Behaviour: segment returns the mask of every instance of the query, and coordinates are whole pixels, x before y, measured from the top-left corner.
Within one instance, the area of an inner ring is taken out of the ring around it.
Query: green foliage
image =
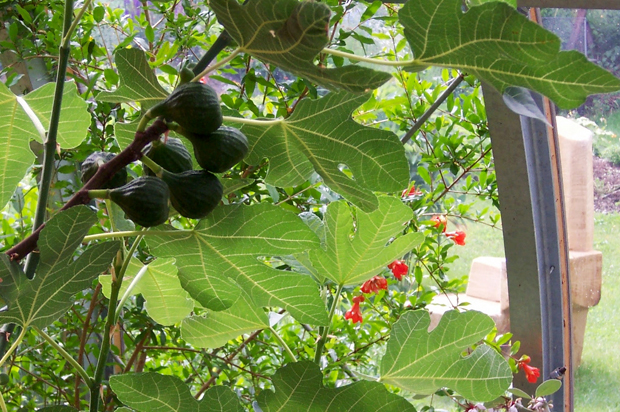
[[[463,352],[487,335],[494,326],[492,319],[482,313],[473,311],[462,313],[455,311],[449,311],[444,314],[436,328],[429,332],[430,316],[425,310],[406,313],[393,327],[391,337],[381,364],[381,380],[419,394],[431,394],[444,385],[455,390],[466,398],[475,401],[489,401],[495,399],[507,390],[512,378],[512,373],[505,359],[495,351],[487,346],[481,345],[463,358]]]
[[[321,176],[325,184],[368,213],[378,207],[378,201],[372,191],[392,192],[402,190],[407,184],[407,165],[402,155],[403,151],[402,145],[393,133],[362,126],[351,119],[350,115],[358,106],[368,99],[368,95],[356,95],[340,92],[330,94],[319,100],[304,100],[297,107],[293,115],[285,120],[246,125],[242,129],[250,141],[250,152],[246,159],[247,164],[258,165],[264,157],[270,158],[270,169],[265,182],[272,185],[282,187],[296,186],[309,179],[314,171]],[[350,173],[340,168],[341,163],[346,165]]]
[[[354,285],[362,283],[378,273],[391,262],[399,258],[422,242],[423,238],[422,233],[412,233],[398,237],[390,243],[402,230],[405,223],[413,217],[413,213],[400,200],[390,197],[379,197],[379,207],[374,212],[366,213],[359,210],[355,212],[349,209],[344,201],[333,202],[328,206],[322,227],[316,230],[325,232],[323,241],[325,249],[315,249],[308,253],[311,264],[322,278],[328,278],[340,285]],[[354,236],[342,236],[341,233],[351,233],[356,227]],[[355,213],[356,221],[353,221],[352,212]]]
[[[215,12],[220,22],[239,46],[239,50],[289,71],[330,89],[342,89],[352,92],[365,92],[378,87],[392,77],[388,74],[357,65],[328,68],[320,67],[314,64],[313,59],[328,43],[327,29],[329,22],[330,10],[325,4],[314,2],[299,2],[295,0],[253,0],[242,6],[234,0],[211,0],[209,4]]]
[[[302,409],[313,412],[347,411],[370,412],[407,411],[414,412],[415,408],[402,398],[387,391],[383,385],[377,382],[360,381],[340,388],[332,389],[323,387],[321,373],[319,368],[316,364],[309,362],[301,362],[287,365],[278,371],[273,377],[276,393],[264,392],[259,396],[259,404],[265,412],[275,411],[292,412]]]
[[[217,348],[245,333],[249,333],[270,327],[268,319],[264,311],[256,306],[245,292],[241,292],[241,296],[234,304],[231,308],[223,311],[209,311],[203,315],[190,316],[184,319],[181,328],[182,338],[195,347],[204,348]]]
[[[40,260],[36,276],[33,280],[28,280],[20,267],[5,254],[0,255],[0,276],[3,280],[0,284],[0,294],[8,306],[8,310],[0,313],[0,322],[8,323],[12,322],[25,327],[32,326],[41,328],[47,326],[67,311],[73,303],[71,297],[80,291],[90,286],[94,278],[109,266],[118,249],[118,242],[107,242],[88,248],[74,263],[73,255],[83,238],[95,221],[95,216],[87,207],[79,206],[58,214],[51,219],[43,230],[38,241]]]
[[[243,411],[235,394],[229,389],[221,387],[215,387],[210,389],[202,400],[198,401],[194,398],[186,385],[178,377],[160,375],[155,373],[143,373],[141,374],[129,374],[112,377],[110,384],[120,399],[138,412],[175,412],[179,411],[188,412],[230,412]]]
[[[443,102],[438,100],[451,81],[465,77],[455,70],[408,71],[431,65],[463,68],[502,89],[530,116],[538,116],[521,85],[549,94],[563,106],[576,106],[587,94],[619,88],[619,81],[572,53],[560,53],[557,38],[519,16],[508,4],[474,0],[464,15],[457,0],[411,0],[404,6],[350,2],[247,1],[214,0],[197,8],[190,2],[147,2],[129,10],[98,4],[86,9],[72,39],[68,75],[76,81],[65,88],[51,198],[40,199],[53,216],[39,238],[40,263],[34,280],[25,280],[20,263],[2,257],[0,292],[9,308],[0,317],[23,326],[6,371],[11,383],[3,393],[8,407],[53,410],[184,410],[193,411],[291,410],[415,410],[412,393],[431,394],[445,385],[439,394],[484,401],[504,394],[511,377],[509,365],[498,352],[500,343],[519,347],[510,334],[493,340],[492,321],[482,314],[450,312],[430,334],[425,306],[439,292],[463,289],[463,280],[449,275],[460,251],[429,219],[437,213],[448,217],[449,230],[467,220],[498,226],[496,183],[484,105],[478,82],[471,75]],[[140,155],[146,111],[169,96],[199,59],[196,75],[209,64],[202,51],[217,51],[217,62],[199,75],[219,93],[226,124],[241,126],[249,141],[249,157],[218,176],[223,186],[222,205],[202,221],[164,212],[167,225],[140,232],[111,201],[90,204],[96,215],[83,205],[56,213],[79,188],[75,168],[94,151],[121,152],[133,182],[144,173],[135,161]],[[27,170],[34,161],[27,142],[38,138],[49,121],[53,85],[44,86],[24,97],[35,116],[28,119],[16,96],[0,85],[0,131],[6,145],[0,187],[4,205],[25,173],[27,177],[3,211],[3,249],[11,248],[31,231],[39,168]],[[9,39],[0,43],[0,53],[7,51],[25,60],[54,54],[61,42],[63,1],[36,2],[3,8]],[[387,275],[390,261],[401,258],[410,266],[401,280],[386,276],[384,288],[360,298],[362,282]],[[26,326],[47,327],[48,334],[63,342],[58,348],[46,344]],[[216,47],[222,24],[238,47],[231,51]],[[434,103],[442,103],[416,133],[407,133]],[[344,317],[356,304],[364,321],[355,325]],[[9,85],[19,80],[13,67],[2,69]],[[396,68],[380,72],[367,66],[374,63]],[[35,117],[44,125],[38,130],[30,124]],[[96,243],[112,237],[122,238],[109,243]],[[403,146],[398,137],[412,138]]]
[[[324,305],[319,296],[317,285],[310,277],[276,269],[258,260],[257,257],[296,253],[315,247],[319,243],[313,232],[291,213],[267,204],[248,207],[240,206],[219,207],[207,218],[202,220],[191,233],[183,231],[173,236],[167,234],[149,236],[148,243],[154,255],[160,257],[175,257],[181,285],[204,307],[214,310],[226,310],[240,297],[241,289],[246,291],[257,306],[278,306],[284,308],[300,321],[322,326],[327,321]]]
[[[16,97],[4,84],[0,83],[0,128],[3,132],[0,136],[0,144],[3,148],[0,158],[0,205],[4,206],[8,201],[15,188],[33,162],[35,158],[29,147],[30,140],[41,142],[42,138],[39,131],[32,121],[38,121],[42,132],[46,131],[49,125],[49,119],[53,99],[54,87],[50,84],[42,87],[24,97]],[[86,109],[86,105],[76,94],[76,88],[74,83],[67,83],[64,90],[62,110],[69,114],[58,123],[58,143],[64,148],[72,148],[78,145],[85,135],[84,129],[89,125],[89,118]]]
[[[573,108],[584,102],[588,94],[616,91],[620,86],[620,80],[606,71],[591,63],[582,54],[572,51],[560,52],[560,39],[535,23],[529,21],[510,6],[500,2],[488,2],[462,14],[460,0],[433,0],[421,2],[408,1],[400,12],[398,17],[405,28],[405,35],[414,50],[416,67],[423,65],[436,65],[460,68],[477,75],[503,92],[507,86],[522,86],[538,91],[552,99],[560,108]],[[448,40],[444,35],[455,29],[459,34]],[[568,80],[570,73],[581,72],[581,77]]]
[[[129,49],[121,48],[115,54],[115,61],[120,80],[120,84],[116,90],[112,92],[102,92],[97,95],[97,99],[104,102],[116,103],[123,102],[132,102],[136,101],[143,104],[143,109],[147,109],[166,98],[168,94],[159,83],[155,75],[148,64],[145,53],[138,49]]]
[[[602,157],[617,166],[620,166],[620,146],[616,145],[610,145],[601,152],[601,157]]]
[[[181,321],[188,316],[194,307],[194,301],[190,299],[188,293],[182,288],[177,275],[177,270],[174,264],[174,259],[158,259],[145,266],[137,259],[132,259],[124,278],[124,282],[120,290],[120,296],[130,292],[129,296],[141,294],[144,300],[144,308],[151,318],[161,325],[172,325]],[[98,280],[102,285],[104,295],[109,298],[111,291],[111,275],[101,275]],[[127,292],[131,284],[131,290]]]

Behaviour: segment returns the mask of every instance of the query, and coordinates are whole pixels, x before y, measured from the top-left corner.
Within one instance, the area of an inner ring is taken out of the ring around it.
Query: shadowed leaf
[[[605,70],[588,61],[586,57],[575,51],[560,52],[560,39],[552,33],[530,21],[509,5],[502,2],[487,2],[462,13],[462,0],[408,0],[399,13],[399,19],[405,30],[405,35],[415,54],[415,66],[436,66],[455,67],[476,75],[502,92],[509,86],[519,86],[534,90],[550,98],[561,108],[568,109],[581,105],[589,94],[613,92],[620,89],[620,80]]]
[[[108,268],[119,247],[118,242],[109,242],[98,244],[89,248],[74,261],[73,254],[90,228],[96,222],[96,215],[87,206],[76,206],[54,216],[46,225],[42,231],[38,242],[40,259],[36,274],[33,280],[28,280],[16,262],[10,262],[6,254],[1,254],[0,277],[0,293],[8,305],[8,310],[0,313],[0,322],[6,323],[13,322],[24,327],[31,326],[43,328],[52,323],[68,310],[74,302],[71,297],[78,292],[90,287],[94,278]]]
[[[219,22],[223,25],[242,51],[297,75],[308,79],[330,89],[342,89],[352,92],[364,92],[378,87],[391,78],[391,74],[356,65],[333,68],[318,67],[313,60],[328,43],[327,31],[329,22],[330,10],[326,5],[317,2],[290,0],[251,0],[242,6],[235,0],[210,0],[209,5],[215,12]]]
[[[264,412],[296,412],[300,411],[315,412],[393,412],[414,412],[415,408],[403,398],[387,391],[383,384],[377,382],[361,381],[334,389],[324,387],[322,375],[318,365],[311,362],[290,363],[277,371],[273,378],[276,393],[266,390],[260,393],[258,397],[258,403]]]

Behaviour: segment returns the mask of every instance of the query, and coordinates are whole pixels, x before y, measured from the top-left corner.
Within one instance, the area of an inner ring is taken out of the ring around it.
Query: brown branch
[[[262,329],[253,333],[239,345],[239,347],[226,358],[228,362],[231,362],[244,347],[252,341],[255,340],[262,331]],[[209,380],[203,385],[195,396],[197,400],[215,381],[221,372],[221,369],[214,372]]]
[[[442,192],[437,198],[432,200],[433,203],[435,203],[447,194],[451,189],[453,187],[482,160],[491,150],[490,146],[489,148],[485,150],[477,160],[472,164],[463,170],[462,174],[456,178],[450,185],[446,186]]]
[[[98,295],[102,288],[101,283],[98,283],[94,291],[91,299],[89,308],[85,318],[81,336],[80,341],[80,345],[77,358],[77,362],[81,365],[83,364],[83,359],[85,347],[86,342],[88,334],[88,328],[90,324],[90,320],[95,307],[96,307],[96,302]],[[75,398],[74,405],[78,410],[80,407],[80,386],[81,378],[79,374],[76,374],[75,387]]]
[[[140,159],[142,155],[142,149],[149,143],[157,139],[163,133],[168,130],[167,125],[161,120],[156,120],[152,125],[143,132],[137,132],[133,142],[120,153],[107,163],[98,168],[96,174],[59,210],[62,211],[81,204],[88,204],[91,200],[87,191],[102,187],[105,183],[111,179],[113,175],[127,165]],[[11,260],[19,261],[36,249],[39,236],[41,231],[45,227],[44,223],[28,237],[10,249],[5,253],[9,256]]]
[[[144,345],[147,340],[149,337],[151,330],[151,325],[149,325],[146,332],[143,337],[138,344],[137,344],[135,349],[127,363],[123,372],[124,373],[128,373],[133,365],[139,353],[144,349]]]

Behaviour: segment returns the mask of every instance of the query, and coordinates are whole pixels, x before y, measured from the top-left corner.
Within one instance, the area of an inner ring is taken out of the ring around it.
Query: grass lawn
[[[582,362],[575,375],[575,412],[615,412],[620,411],[620,341],[616,335],[616,328],[620,328],[620,303],[614,300],[620,296],[620,215],[608,214],[596,214],[595,221],[594,248],[603,252],[603,280],[602,297],[600,303],[589,311]],[[467,233],[467,245],[452,250],[461,257],[453,264],[449,276],[458,277],[468,274],[471,261],[477,256],[503,256],[503,244],[500,231],[480,224],[468,224],[465,229]]]

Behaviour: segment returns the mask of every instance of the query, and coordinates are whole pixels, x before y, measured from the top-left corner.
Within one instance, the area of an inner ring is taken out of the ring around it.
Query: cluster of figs
[[[128,174],[125,168],[116,173],[101,190],[88,191],[91,197],[110,199],[119,205],[129,219],[142,226],[149,227],[163,224],[170,216],[170,205],[183,217],[198,219],[206,217],[220,203],[223,192],[222,184],[214,173],[224,173],[244,158],[249,148],[246,136],[237,129],[222,125],[222,114],[217,93],[208,85],[196,82],[188,82],[180,85],[162,102],[151,108],[145,115],[149,119],[158,117],[165,119],[171,129],[187,139],[191,143],[196,162],[202,169],[194,170],[192,156],[182,140],[170,137],[149,143],[143,150],[143,176],[127,182]],[[98,167],[115,157],[112,153],[94,152],[81,164],[82,182],[87,182],[96,172]]]

